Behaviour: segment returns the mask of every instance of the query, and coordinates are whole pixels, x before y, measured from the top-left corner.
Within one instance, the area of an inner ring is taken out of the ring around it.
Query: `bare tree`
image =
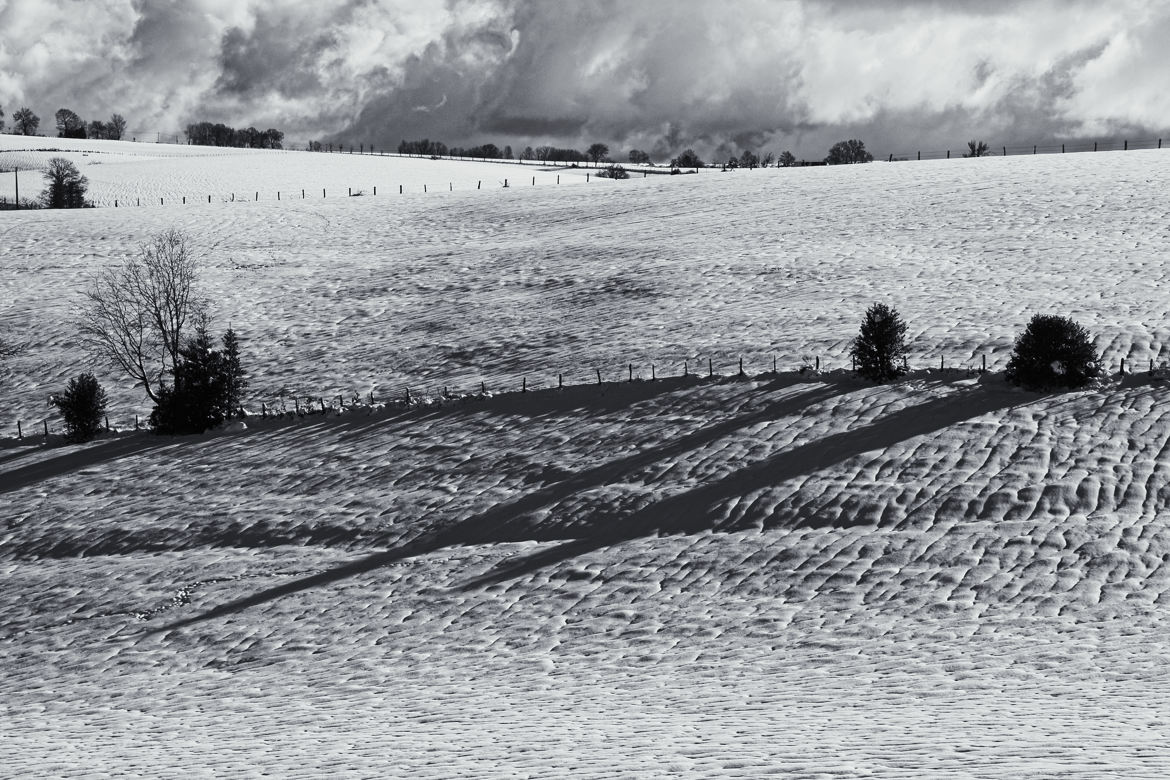
[[[114,113],[111,117],[109,122],[106,126],[107,136],[110,140],[121,140],[126,130],[126,120],[120,114]]]
[[[973,157],[980,157],[987,156],[989,151],[988,144],[982,141],[972,140],[968,142],[969,152],[962,156],[966,158]]]
[[[150,399],[157,403],[180,360],[180,350],[191,326],[204,319],[207,304],[196,293],[197,263],[190,253],[186,234],[171,228],[156,235],[139,247],[138,256],[129,258],[120,268],[108,270],[94,278],[81,311],[81,340],[100,357],[142,385]]]
[[[28,107],[23,107],[13,114],[14,128],[14,132],[19,135],[30,136],[35,134],[40,120]]]

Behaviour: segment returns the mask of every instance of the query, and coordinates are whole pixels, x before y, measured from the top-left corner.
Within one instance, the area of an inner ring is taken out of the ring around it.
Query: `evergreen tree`
[[[83,442],[93,439],[101,429],[101,422],[108,403],[107,394],[95,377],[88,373],[84,373],[71,380],[63,393],[53,397],[52,402],[59,410],[63,418],[67,433],[67,437],[70,441]]]
[[[890,381],[903,373],[902,363],[906,354],[905,338],[906,326],[896,310],[884,304],[876,303],[867,310],[858,335],[854,340],[850,354],[854,358],[857,374],[878,382]]]
[[[1082,387],[1102,373],[1099,357],[1093,345],[1092,339],[1087,330],[1071,319],[1055,315],[1035,315],[1016,341],[1005,374],[1008,381],[1032,389],[1045,389],[1059,387],[1072,389]]]
[[[221,369],[221,381],[223,388],[223,399],[224,412],[226,419],[232,419],[241,412],[241,404],[243,395],[247,388],[247,375],[241,364],[238,339],[234,330],[230,327],[222,336]]]

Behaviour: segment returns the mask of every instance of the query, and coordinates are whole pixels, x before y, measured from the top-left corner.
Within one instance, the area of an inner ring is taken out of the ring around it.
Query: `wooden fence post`
[[[21,424],[21,423],[18,419],[18,439],[23,440],[23,434]]]
[[[44,435],[46,440],[47,440],[49,433],[47,423],[47,419],[43,420],[44,430]]]
[[[597,381],[598,385],[601,385],[602,383],[600,371],[599,369],[595,369],[596,373]]]
[[[709,369],[709,378],[713,377],[713,363],[711,358],[708,359]]]

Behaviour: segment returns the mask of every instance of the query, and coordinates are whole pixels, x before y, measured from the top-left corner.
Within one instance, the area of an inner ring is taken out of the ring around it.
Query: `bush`
[[[101,429],[102,419],[107,407],[107,394],[95,377],[88,373],[83,373],[70,381],[64,392],[53,397],[53,402],[60,412],[64,420],[68,440],[78,442],[84,442],[93,439]]]
[[[828,165],[868,163],[873,161],[873,156],[866,150],[863,142],[856,139],[838,142],[830,150],[824,161]]]
[[[876,303],[867,310],[858,335],[854,340],[851,350],[857,374],[877,382],[889,381],[901,375],[906,354],[905,339],[906,325],[896,310],[884,304]]]
[[[1031,389],[1067,388],[1073,389],[1085,386],[1092,379],[1101,376],[1102,370],[1099,357],[1094,348],[1089,333],[1074,320],[1056,315],[1035,315],[1016,341],[1006,371],[1007,381]]]
[[[598,171],[597,176],[603,178],[607,178],[619,180],[630,179],[629,174],[622,165],[612,164]]]

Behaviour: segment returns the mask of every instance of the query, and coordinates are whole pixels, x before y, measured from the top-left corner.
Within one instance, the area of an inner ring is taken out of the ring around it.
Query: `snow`
[[[1158,777],[1168,763],[1170,535],[1163,520],[1170,491],[1170,388],[1144,370],[1068,395],[1031,394],[959,367],[985,354],[1001,369],[1012,338],[1035,310],[1071,315],[1095,333],[1108,362],[1158,358],[1165,335],[1166,155],[1133,152],[725,174],[387,198],[95,209],[78,214],[0,213],[3,325],[32,344],[2,377],[13,411],[39,421],[44,397],[78,367],[68,316],[87,271],[164,226],[181,226],[205,248],[218,314],[250,338],[245,351],[265,399],[283,384],[313,396],[347,392],[345,411],[262,420],[202,437],[160,438],[126,431],[85,446],[4,440],[0,455],[0,659],[6,772],[45,775],[381,775],[425,777]],[[915,340],[914,372],[891,386],[868,385],[839,369],[865,307],[880,293],[904,314]],[[524,376],[530,388],[412,406],[351,403],[354,391],[387,401],[407,386],[436,399],[441,388],[515,390]],[[829,371],[797,373],[801,355],[818,355]],[[122,410],[135,408],[135,390],[110,387]]]

